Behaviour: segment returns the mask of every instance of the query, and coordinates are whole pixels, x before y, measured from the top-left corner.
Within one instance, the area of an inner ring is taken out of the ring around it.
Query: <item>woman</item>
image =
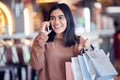
[[[69,7],[66,4],[62,3],[63,4],[58,4],[53,6],[50,11],[49,14],[48,21],[43,22],[39,33],[36,37],[33,43],[31,51],[31,55],[30,62],[33,69],[38,70],[38,80],[64,80],[66,79],[65,70],[65,62],[70,61],[71,59],[71,57],[75,56],[82,47],[86,47],[85,46],[87,39],[85,41],[81,36],[79,40],[75,35],[75,27],[73,19],[72,14]],[[77,43],[79,43],[80,42],[79,46]]]

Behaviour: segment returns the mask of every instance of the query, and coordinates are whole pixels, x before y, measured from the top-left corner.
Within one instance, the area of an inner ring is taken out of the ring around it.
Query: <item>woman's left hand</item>
[[[88,49],[89,48],[91,44],[89,39],[88,38],[84,39],[83,37],[80,37],[80,45],[79,43],[78,48],[79,52],[82,48]]]

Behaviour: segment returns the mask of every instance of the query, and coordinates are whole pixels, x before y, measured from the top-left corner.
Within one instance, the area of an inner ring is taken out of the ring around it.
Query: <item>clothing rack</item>
[[[11,75],[10,78],[10,80],[14,80],[18,79],[19,80],[23,80],[22,78],[23,77],[22,74],[22,70],[24,67],[25,73],[25,75],[24,75],[26,79],[23,79],[26,80],[31,80],[31,73],[30,73],[32,69],[31,68],[29,64],[29,60],[27,63],[24,58],[24,57],[23,53],[24,55],[24,51],[22,50],[26,50],[26,49],[23,49],[24,48],[23,46],[26,46],[24,47],[28,49],[27,50],[28,50],[27,52],[29,53],[26,53],[30,55],[30,46],[24,44],[19,41],[21,39],[19,39],[16,41],[9,39],[7,39],[3,41],[1,39],[0,44],[0,48],[1,46],[0,52],[0,72],[3,71],[1,72],[6,72],[7,69],[10,73],[9,75]],[[11,45],[10,46],[7,42],[7,40],[11,40],[10,41],[14,43]],[[14,50],[13,52],[13,47],[15,47]],[[1,64],[2,61],[3,64]],[[16,69],[17,71],[17,72],[15,71]]]

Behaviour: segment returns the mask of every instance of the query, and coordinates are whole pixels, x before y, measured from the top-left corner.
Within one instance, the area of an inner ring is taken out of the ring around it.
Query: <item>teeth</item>
[[[62,26],[55,26],[56,28],[60,28]]]
[[[57,29],[63,28],[60,26],[55,26],[56,30]]]

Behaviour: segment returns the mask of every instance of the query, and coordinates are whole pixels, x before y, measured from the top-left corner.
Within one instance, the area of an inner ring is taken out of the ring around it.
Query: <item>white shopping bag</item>
[[[87,69],[87,67],[85,63],[85,61],[82,55],[78,55],[78,59],[80,64],[81,71],[83,79],[84,80],[92,80],[92,78],[90,74]]]
[[[78,58],[79,57],[72,57],[71,60],[72,64],[72,68],[73,72],[74,80],[83,80],[82,77],[81,69],[80,68],[80,64]]]
[[[111,80],[118,74],[114,67],[105,53],[102,49],[100,50],[92,50],[86,51],[86,53],[91,61],[94,67],[96,73],[95,80]]]
[[[84,53],[83,56],[87,69],[92,79],[93,80],[95,80],[96,73],[93,65],[91,61],[87,55],[88,54]]]

